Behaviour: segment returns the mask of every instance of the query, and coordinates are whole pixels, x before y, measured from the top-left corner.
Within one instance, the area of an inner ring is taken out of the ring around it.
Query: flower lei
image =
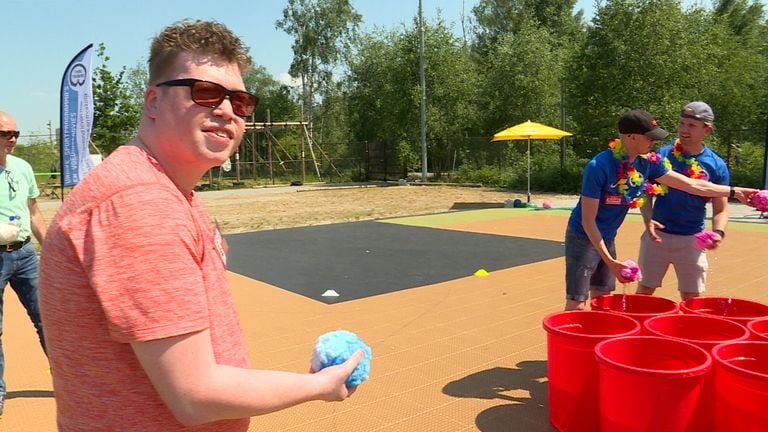
[[[617,189],[623,195],[622,202],[632,208],[638,208],[643,206],[648,196],[664,195],[667,190],[666,186],[647,181],[641,173],[637,171],[626,155],[626,150],[622,145],[620,139],[614,139],[609,142],[609,146],[615,159],[619,161],[616,169],[617,181]],[[642,184],[643,188],[640,196],[633,198],[628,196],[630,185],[639,185]],[[642,155],[651,163],[657,163],[661,161],[660,155],[655,152],[651,152],[646,155]]]
[[[699,164],[697,160],[693,156],[687,155],[685,153],[679,138],[675,142],[672,148],[672,153],[677,161],[684,162],[687,166],[683,173],[690,178],[699,179],[707,179],[707,174]]]

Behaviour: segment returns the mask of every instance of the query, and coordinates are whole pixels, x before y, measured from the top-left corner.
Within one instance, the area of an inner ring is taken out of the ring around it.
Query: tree
[[[290,88],[281,84],[273,78],[264,66],[257,65],[243,77],[246,89],[259,97],[259,103],[254,113],[254,118],[258,121],[274,120],[281,121],[293,121],[299,118],[299,109]]]
[[[533,21],[524,22],[516,34],[505,33],[492,48],[483,68],[485,77],[482,98],[485,102],[485,133],[490,135],[503,128],[528,120],[557,125],[560,119],[560,84],[566,59],[561,50],[557,48],[554,38],[544,29],[535,25]]]
[[[299,110],[297,99],[288,86],[283,85],[273,78],[263,65],[254,65],[253,69],[244,75],[245,88],[259,98],[259,103],[252,117],[255,122],[280,121],[296,121],[299,116]],[[254,137],[250,134],[246,134],[240,147],[241,160],[258,160],[267,158],[265,149],[259,154]],[[286,144],[286,150],[296,157],[301,154],[297,147],[293,148]],[[288,135],[298,135],[301,131],[288,129],[281,133]]]
[[[487,54],[496,45],[500,38],[509,33],[516,34],[528,26],[531,20],[535,21],[539,27],[547,31],[559,41],[567,42],[576,38],[582,32],[583,12],[579,10],[574,16],[573,11],[577,0],[480,0],[472,9],[476,24],[475,32],[476,38],[476,47],[482,55]]]
[[[59,162],[59,152],[57,147],[50,142],[47,138],[37,137],[33,137],[29,142],[23,145],[18,145],[14,151],[14,155],[18,156],[31,164],[36,174],[39,173],[51,172],[51,168],[57,166]]]
[[[718,129],[741,128],[761,123],[760,107],[766,103],[766,76],[765,25],[761,7],[746,7],[745,1],[722,2],[715,12],[696,6],[683,10],[678,0],[614,0],[598,7],[584,47],[568,73],[573,86],[569,103],[582,135],[596,136],[601,147],[605,140],[615,135],[615,121],[623,111],[632,108],[644,109],[656,115],[662,125],[674,132],[681,107],[694,99],[708,102],[716,113]]]
[[[575,58],[568,75],[573,84],[569,97],[569,109],[583,135],[598,137],[597,145],[602,146],[606,140],[616,134],[616,119],[628,109],[639,108],[655,114],[663,126],[671,128],[676,124],[681,107],[688,101],[703,97],[717,75],[717,64],[712,61],[713,49],[717,49],[717,32],[712,32],[712,22],[704,11],[697,9],[685,14],[678,0],[615,0],[603,5],[598,5],[592,26],[588,30],[584,47]]]
[[[768,26],[763,5],[758,2],[749,3],[745,0],[726,0],[715,3],[713,20],[719,34],[716,54],[712,60],[717,66],[717,74],[714,78],[709,96],[716,113],[718,128],[736,129],[749,128],[760,128],[764,126],[765,114],[768,108],[768,47],[765,43],[768,38]]]
[[[94,121],[91,139],[95,146],[104,153],[108,154],[116,148],[128,141],[135,135],[141,114],[143,98],[136,98],[136,89],[129,86],[125,66],[118,73],[114,73],[108,69],[107,64],[110,59],[106,54],[106,46],[101,42],[97,49],[97,55],[101,60],[101,65],[94,70],[93,80],[94,106]],[[135,78],[139,75],[131,75]]]
[[[419,36],[417,19],[412,26],[403,30],[368,34],[363,37],[349,65],[350,72],[347,78],[347,101],[351,127],[356,141],[376,141],[384,143],[394,152],[399,150],[403,161],[413,159],[404,155],[420,154],[420,107],[421,93],[419,79]],[[463,42],[457,38],[440,17],[433,23],[426,23],[425,53],[427,94],[427,140],[429,144],[430,167],[437,173],[449,162],[451,145],[455,145],[470,131],[476,130],[478,75]]]
[[[276,22],[276,26],[294,37],[293,49],[294,55],[290,70],[290,74],[301,79],[303,104],[310,126],[313,121],[313,109],[317,92],[322,93],[324,87],[333,81],[333,71],[354,37],[361,15],[356,12],[349,0],[289,0],[283,12],[283,18]]]
[[[744,38],[748,38],[752,39],[764,33],[765,29],[765,18],[764,13],[765,7],[760,1],[736,0],[721,0],[715,2],[714,9],[714,14],[724,22],[734,35]]]

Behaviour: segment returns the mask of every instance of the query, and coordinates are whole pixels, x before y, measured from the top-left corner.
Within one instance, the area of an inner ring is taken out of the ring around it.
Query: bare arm
[[[345,363],[327,368],[317,373],[300,373],[247,369],[216,364],[208,330],[154,341],[132,343],[132,347],[139,361],[162,399],[176,418],[187,427],[225,419],[245,418],[276,411],[312,400],[339,401],[351,395],[344,382],[365,355],[362,350],[357,352]]]
[[[661,242],[661,238],[655,232],[656,228],[662,228],[665,226],[652,219],[654,199],[652,196],[648,196],[646,201],[644,205],[640,209],[641,214],[647,231],[652,241],[657,242]]]
[[[36,199],[28,199],[28,206],[30,211],[31,225],[32,232],[39,244],[43,245],[42,244],[45,238],[47,231],[46,223],[37,203]]]
[[[692,179],[685,176],[674,171],[670,170],[664,175],[656,179],[656,181],[663,184],[686,192],[695,195],[714,198],[718,197],[722,197],[726,198],[730,196],[731,187],[724,185],[720,185],[699,179]],[[749,200],[753,194],[759,191],[755,189],[738,187],[734,187],[735,197],[741,202],[745,204],[749,204]]]
[[[628,282],[623,279],[621,275],[621,269],[625,267],[623,263],[613,258],[610,254],[599,230],[596,223],[597,212],[599,207],[599,199],[591,198],[581,196],[582,214],[582,225],[591,243],[599,253],[602,259],[611,269],[613,273],[620,282]]]
[[[724,232],[726,228],[729,218],[729,207],[727,198],[713,198],[712,203],[713,208],[712,225],[712,230],[718,230]],[[713,247],[716,248],[723,239],[721,236],[720,238],[715,240]]]
[[[647,226],[652,222],[653,205],[654,201],[652,196],[648,196],[644,205],[640,207],[640,211],[645,225]]]

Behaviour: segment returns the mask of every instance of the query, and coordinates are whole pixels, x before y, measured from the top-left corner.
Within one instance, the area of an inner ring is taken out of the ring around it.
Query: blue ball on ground
[[[518,198],[513,201],[513,207],[516,208],[520,208],[524,207],[522,201]]]
[[[359,336],[349,331],[343,330],[337,330],[323,334],[317,340],[313,352],[311,362],[312,369],[316,371],[322,370],[326,367],[343,363],[355,352],[360,348],[365,352],[365,356],[345,382],[346,386],[351,389],[356,387],[368,379],[370,370],[370,362],[372,355],[372,351]]]

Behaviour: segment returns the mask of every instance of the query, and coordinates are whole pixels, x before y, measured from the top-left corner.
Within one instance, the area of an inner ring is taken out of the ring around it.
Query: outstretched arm
[[[276,411],[312,400],[337,401],[343,400],[351,395],[352,391],[346,388],[345,381],[363,358],[364,352],[360,349],[344,363],[326,368],[316,373],[298,373],[279,371],[246,369],[216,364],[208,330],[152,341],[131,343],[134,352],[161,398],[179,422],[187,426],[193,426],[224,419],[244,418]]]
[[[750,205],[750,200],[751,196],[759,191],[757,189],[738,187],[730,187],[726,185],[720,185],[699,179],[692,179],[671,170],[662,176],[656,179],[656,181],[663,184],[686,192],[695,195],[707,197],[730,197],[733,189],[733,196],[744,204]]]

